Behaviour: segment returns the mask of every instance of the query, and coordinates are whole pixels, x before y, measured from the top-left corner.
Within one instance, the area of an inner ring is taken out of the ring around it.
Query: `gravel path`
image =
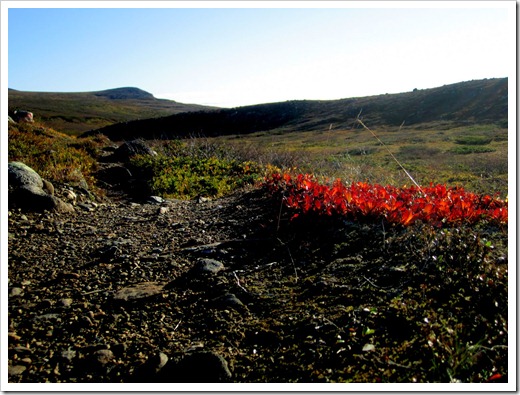
[[[233,337],[233,322],[251,314],[239,295],[248,293],[238,279],[237,264],[242,271],[248,267],[262,265],[261,261],[244,261],[240,254],[244,246],[273,243],[248,233],[262,227],[260,196],[256,191],[246,193],[242,192],[219,200],[200,199],[195,201],[167,200],[142,204],[123,200],[87,205],[71,215],[21,213],[15,210],[9,212],[9,382],[59,382],[140,381],[159,380],[155,373],[142,367],[151,364],[174,366],[164,380],[176,381],[188,354],[193,360],[195,354],[211,367],[205,372],[201,360],[191,361],[199,367],[192,373],[197,381],[230,380],[231,374],[226,359],[237,353]]]

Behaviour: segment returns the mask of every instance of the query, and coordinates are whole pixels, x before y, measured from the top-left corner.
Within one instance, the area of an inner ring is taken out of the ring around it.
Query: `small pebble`
[[[8,369],[8,375],[10,376],[14,376],[21,375],[27,368],[26,366],[20,365],[16,365],[12,366],[9,366]]]
[[[71,363],[76,356],[76,351],[72,350],[65,350],[60,353],[61,358],[65,361]]]
[[[14,287],[9,290],[9,297],[14,297],[23,295],[23,289],[18,287]]]
[[[73,301],[71,298],[65,298],[60,300],[60,304],[64,307],[70,307],[72,305]]]
[[[115,357],[112,351],[107,349],[102,349],[94,352],[94,354],[93,354],[95,358],[101,365],[105,365],[110,362],[114,360]]]

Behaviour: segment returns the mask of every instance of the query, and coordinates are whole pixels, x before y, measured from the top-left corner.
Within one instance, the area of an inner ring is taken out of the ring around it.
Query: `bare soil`
[[[52,382],[159,382],[163,381],[296,382],[485,382],[495,375],[495,381],[507,381],[507,231],[487,228],[478,229],[434,230],[424,224],[404,229],[385,229],[383,224],[348,223],[338,218],[316,218],[290,222],[280,204],[255,187],[217,200],[165,200],[161,203],[135,202],[125,197],[106,197],[105,202],[77,208],[74,215],[9,212],[9,381],[29,383]],[[191,355],[214,361],[180,374]]]

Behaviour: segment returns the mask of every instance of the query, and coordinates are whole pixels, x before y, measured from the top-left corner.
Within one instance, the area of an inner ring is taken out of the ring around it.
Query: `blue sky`
[[[251,8],[250,2],[235,2],[234,8],[172,8],[177,2],[160,2],[161,8],[124,8],[125,2],[109,3],[113,8],[33,8],[38,7],[69,7],[76,2],[29,2],[30,8],[18,8],[23,2],[8,2],[8,38],[2,37],[8,44],[8,86],[15,89],[33,91],[92,91],[127,86],[139,87],[159,97],[184,102],[228,107],[296,99],[333,99],[408,91],[475,79],[513,76],[516,68],[515,25],[515,2],[460,2],[462,8],[453,8],[453,2],[430,3],[427,9],[423,2],[406,2],[404,8],[389,8],[393,3],[366,2],[368,8],[344,8],[347,2],[334,2],[334,8],[301,8],[304,4],[325,5],[331,3],[291,3],[289,8]],[[86,2],[85,6],[98,7],[104,2]],[[142,2],[143,7],[153,3]],[[215,1],[215,7],[223,4]]]

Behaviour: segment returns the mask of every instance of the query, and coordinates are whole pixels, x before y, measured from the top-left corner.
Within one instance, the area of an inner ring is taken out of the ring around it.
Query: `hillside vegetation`
[[[463,82],[432,89],[416,90],[405,93],[326,101],[301,100],[208,111],[199,111],[146,120],[144,119],[122,124],[111,125],[90,133],[101,133],[113,140],[118,140],[134,138],[156,139],[184,137],[192,135],[215,136],[238,134],[242,135],[255,132],[276,131],[283,133],[297,131],[326,131],[332,126],[335,130],[348,130],[353,128],[359,115],[366,124],[373,126],[398,126],[402,124],[409,126],[439,122],[458,126],[472,124],[492,123],[507,128],[508,78]]]
[[[119,122],[126,122],[131,120],[164,116],[184,112],[212,108],[194,104],[184,104],[169,100],[155,98],[152,94],[137,88],[128,87],[112,89],[101,91],[72,93],[56,92],[28,92],[9,89],[8,94],[8,105],[10,113],[16,109],[27,110],[33,112],[37,120],[42,121],[48,126],[65,133],[76,135],[92,129],[96,129]]]

